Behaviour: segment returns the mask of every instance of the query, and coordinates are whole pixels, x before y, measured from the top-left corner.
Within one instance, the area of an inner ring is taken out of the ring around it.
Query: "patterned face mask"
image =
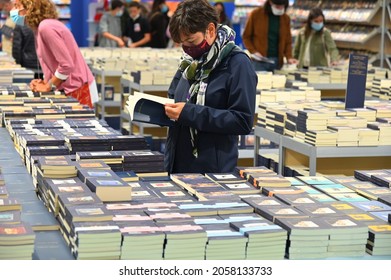
[[[182,47],[185,53],[186,53],[194,59],[198,59],[199,58],[205,53],[209,51],[211,47],[207,42],[205,38],[201,43],[195,46],[186,46],[182,45]]]

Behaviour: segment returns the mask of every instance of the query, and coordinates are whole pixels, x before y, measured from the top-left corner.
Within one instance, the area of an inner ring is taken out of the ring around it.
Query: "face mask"
[[[12,20],[15,24],[20,26],[24,26],[25,18],[25,16],[23,16],[19,15],[19,11],[18,9],[14,9],[10,11],[10,16]]]
[[[123,14],[123,10],[121,10],[117,12],[116,15],[117,17],[121,17]]]
[[[164,13],[168,12],[168,7],[165,5],[164,4],[161,8],[161,12]]]
[[[311,22],[311,28],[316,31],[319,31],[323,28],[324,24],[323,22],[318,23],[314,22]]]
[[[211,47],[207,42],[205,39],[204,39],[201,43],[195,46],[186,46],[182,45],[182,48],[184,51],[186,53],[194,59],[198,59],[199,58],[205,53],[209,51]]]
[[[272,12],[275,16],[281,16],[285,13],[285,9],[279,9],[275,8],[272,4],[271,6]]]

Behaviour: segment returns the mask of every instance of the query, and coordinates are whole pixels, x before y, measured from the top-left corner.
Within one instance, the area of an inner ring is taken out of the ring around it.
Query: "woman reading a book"
[[[165,112],[170,119],[175,120],[174,125],[169,128],[165,151],[165,165],[168,173],[187,173],[232,172],[237,164],[238,156],[238,135],[248,134],[252,130],[255,107],[257,77],[249,58],[234,42],[235,34],[233,30],[227,26],[218,24],[218,16],[216,11],[207,0],[185,0],[179,4],[171,19],[169,28],[173,41],[181,44],[184,51],[179,68],[170,86],[168,93],[170,98],[175,98],[175,104],[165,104]]]
[[[294,57],[299,60],[298,67],[301,68],[307,68],[311,66],[322,66],[327,67],[337,65],[338,57],[338,50],[334,41],[331,36],[331,32],[325,27],[325,18],[321,8],[314,8],[310,10],[306,24],[299,32],[295,43],[294,52]]]
[[[38,79],[31,80],[30,87],[32,91],[41,92],[46,92],[54,90],[63,90],[66,95],[74,97],[82,104],[93,107],[93,103],[98,102],[98,95],[95,80],[81,53],[75,40],[71,32],[63,23],[59,21],[55,5],[49,0],[15,0],[14,4],[14,8],[11,12],[11,17],[16,24],[22,26],[26,24],[35,32],[38,58],[44,74],[44,80]]]

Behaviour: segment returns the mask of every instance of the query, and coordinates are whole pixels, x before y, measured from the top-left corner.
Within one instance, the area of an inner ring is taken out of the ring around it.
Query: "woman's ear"
[[[211,23],[209,23],[207,29],[208,32],[210,37],[213,38],[214,38],[214,37],[216,34],[216,28],[215,24]]]

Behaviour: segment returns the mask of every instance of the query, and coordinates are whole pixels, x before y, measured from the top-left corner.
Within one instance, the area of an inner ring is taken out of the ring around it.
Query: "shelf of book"
[[[101,84],[100,101],[98,102],[96,107],[100,107],[101,111],[101,119],[105,120],[106,111],[106,107],[115,107],[120,108],[120,102],[112,101],[110,101],[106,100],[106,81],[108,77],[112,78],[113,84],[119,80],[122,74],[122,70],[106,70],[101,68],[93,67],[91,70],[97,82]]]
[[[282,153],[282,163],[288,163],[287,159],[290,155],[288,150],[307,156],[309,161],[309,168],[310,176],[315,176],[317,171],[317,160],[321,158],[331,158],[335,159],[335,164],[337,165],[342,162],[338,158],[367,158],[369,164],[372,161],[374,168],[387,168],[382,164],[376,167],[376,164],[380,162],[383,163],[380,157],[387,157],[389,162],[391,162],[391,146],[368,146],[346,147],[319,147],[310,145],[306,143],[300,142],[292,138],[283,135],[281,143]],[[373,160],[369,159],[373,157]]]
[[[279,145],[279,163],[278,174],[282,174],[284,166],[303,164],[309,167],[309,176],[315,176],[317,171],[321,170],[325,172],[330,172],[330,170],[343,173],[352,173],[360,164],[360,169],[372,169],[391,168],[391,145],[387,146],[366,146],[344,147],[319,147],[310,145],[287,136],[282,135],[261,127],[256,127],[255,130],[256,143],[254,149],[254,165],[257,166],[257,159],[259,147],[259,140],[261,136]],[[327,159],[321,163],[320,159]]]
[[[255,139],[253,155],[254,153],[254,166],[259,166],[258,157],[260,149],[260,138],[264,138],[278,145],[278,152],[279,162],[282,162],[282,151],[280,143],[281,143],[282,135],[274,132],[268,129],[257,126],[255,126],[254,131]],[[282,174],[282,166],[283,165],[279,164],[278,169],[278,174]]]
[[[385,60],[385,54],[391,53],[391,39],[383,40],[388,30],[387,26],[390,26],[391,16],[390,0],[363,0],[347,2],[335,1],[301,0],[297,0],[288,12],[292,20],[292,34],[296,35],[298,31],[303,25],[303,23],[307,20],[308,14],[311,8],[318,6],[322,9],[326,19],[326,26],[332,31],[332,35],[338,47],[342,49],[349,49],[353,51],[359,51],[366,50],[369,54],[374,52],[380,55],[376,57],[382,67]],[[388,15],[385,14],[388,10]]]
[[[320,90],[321,92],[321,99],[333,99],[337,98],[340,99],[345,98],[345,94],[347,85],[346,83],[309,83],[308,86],[312,87],[316,90]]]

